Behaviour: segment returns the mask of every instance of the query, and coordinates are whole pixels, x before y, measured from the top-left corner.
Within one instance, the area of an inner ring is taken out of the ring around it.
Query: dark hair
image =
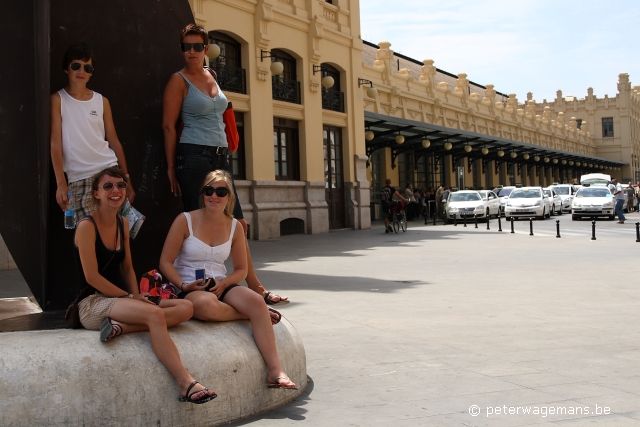
[[[66,51],[63,58],[63,62],[62,66],[63,70],[67,70],[70,63],[74,60],[82,60],[87,62],[91,61],[91,63],[95,68],[95,59],[93,50],[88,45],[83,42],[71,45]]]
[[[182,31],[180,37],[180,42],[182,43],[184,39],[187,35],[196,35],[201,36],[205,45],[209,45],[209,39],[207,31],[201,26],[191,23],[186,26]]]
[[[97,205],[100,203],[94,198],[94,192],[98,190],[101,179],[105,176],[120,178],[124,181],[126,181],[126,176],[124,172],[117,166],[113,166],[99,172],[95,175],[92,180],[92,199],[94,204]]]

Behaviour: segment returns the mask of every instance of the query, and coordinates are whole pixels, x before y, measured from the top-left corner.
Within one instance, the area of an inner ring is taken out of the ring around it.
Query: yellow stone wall
[[[627,163],[620,171],[611,172],[617,179],[639,181],[637,175],[640,171],[640,86],[631,86],[628,73],[620,73],[618,77],[618,92],[615,97],[610,98],[607,94],[599,99],[595,94],[593,88],[588,88],[586,96],[582,98],[571,96],[563,97],[562,91],[558,89],[556,98],[550,102],[545,101],[536,104],[536,112],[540,115],[546,115],[551,117],[552,126],[556,126],[561,132],[571,132],[575,127],[577,120],[582,120],[582,132],[588,132],[595,145],[596,156]],[[613,118],[614,130],[614,137],[603,137],[602,118]]]
[[[236,110],[245,114],[246,183],[238,183],[243,190],[240,195],[244,210],[249,212],[249,220],[258,232],[252,237],[261,239],[278,237],[277,223],[288,217],[302,218],[306,224],[306,233],[328,232],[327,204],[324,200],[324,179],[323,124],[342,128],[342,151],[347,223],[350,228],[366,228],[370,227],[369,210],[369,188],[364,165],[366,161],[363,124],[362,93],[353,89],[362,70],[358,0],[339,0],[330,4],[322,0],[190,0],[196,21],[208,31],[220,31],[241,43],[242,67],[246,69],[247,95],[224,91]],[[275,181],[273,137],[273,117],[290,119],[298,122],[299,132],[300,178],[298,182]],[[270,68],[271,58],[261,59],[261,51],[271,52],[272,48],[282,50],[296,58],[297,79],[301,84],[301,104],[273,100]],[[340,71],[340,88],[345,98],[345,112],[338,112],[322,109],[321,73],[313,74],[313,66],[328,64]]]
[[[379,49],[365,44],[363,51],[363,77],[372,81],[378,93],[375,98],[367,97],[363,89],[365,110],[394,117],[409,119],[451,128],[475,132],[533,144],[545,147],[593,156],[598,155],[596,144],[588,132],[578,129],[573,122],[564,122],[561,114],[552,115],[550,111],[537,116],[535,100],[529,99],[521,104],[513,93],[506,96],[496,93],[493,83],[483,87],[470,83],[466,73],[459,73],[456,78],[437,70],[432,59],[425,59],[421,65],[395,56],[388,41],[378,43]],[[545,168],[545,172],[533,177],[518,175],[515,181],[531,185],[550,185],[557,177],[550,176],[550,168]],[[509,184],[500,181],[492,161],[485,171],[491,175],[492,185]],[[390,163],[383,173],[398,183],[397,169],[389,170]],[[473,183],[473,175],[469,173],[465,159],[465,183]],[[450,167],[450,174],[445,180],[449,186],[455,181],[455,171]],[[485,175],[481,174],[480,186],[485,187]],[[445,162],[451,162],[450,158],[445,158]],[[555,124],[562,122],[562,126]]]

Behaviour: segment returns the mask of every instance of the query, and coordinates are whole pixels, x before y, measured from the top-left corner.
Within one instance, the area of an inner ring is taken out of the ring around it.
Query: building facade
[[[584,173],[599,171],[626,174],[637,138],[630,129],[634,127],[633,108],[637,109],[637,91],[632,94],[626,73],[620,77],[620,93],[614,102],[594,101],[591,115],[584,114],[583,125],[575,118],[565,118],[569,113],[567,103],[536,104],[529,92],[526,101],[520,102],[513,93],[508,95],[497,92],[492,84],[480,85],[469,80],[465,72],[456,76],[436,68],[432,59],[418,61],[394,53],[388,41],[376,45],[366,42],[363,51],[363,75],[378,91],[364,99],[365,119],[371,167],[368,176],[372,184],[372,210],[377,217],[377,197],[385,179],[390,178],[395,186],[434,187],[445,185],[461,188],[491,189],[499,185],[549,185],[554,182],[571,182]],[[615,116],[615,125],[621,127],[617,147],[630,147],[628,152],[607,150],[593,128],[586,125],[588,121],[596,122],[603,116]],[[616,105],[624,105],[625,110],[619,114],[612,111]]]
[[[556,99],[550,103],[545,100],[541,103],[536,104],[536,111],[541,114],[548,110],[562,118],[572,127],[575,121],[577,128],[588,131],[596,147],[596,155],[605,158],[626,163],[617,177],[626,183],[632,181],[636,183],[640,181],[640,86],[631,86],[628,73],[620,73],[618,77],[618,92],[613,99],[606,95],[600,99],[595,95],[593,88],[588,88],[586,96],[582,98],[571,96],[563,97],[561,89],[557,91]]]
[[[211,42],[221,46],[220,56],[210,60],[210,66],[217,71],[219,83],[237,113],[242,148],[232,158],[233,173],[252,238],[262,240],[293,233],[323,233],[333,229],[350,228],[357,229],[370,228],[369,196],[363,126],[362,93],[353,89],[361,72],[362,43],[360,36],[358,0],[256,0],[189,0],[197,23],[208,30]],[[282,63],[283,72],[275,76],[271,71],[272,60]],[[334,85],[325,89],[321,80],[328,76],[333,77]]]

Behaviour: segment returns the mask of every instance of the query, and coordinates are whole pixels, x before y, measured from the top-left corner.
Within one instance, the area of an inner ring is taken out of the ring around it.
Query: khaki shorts
[[[84,328],[91,330],[99,330],[102,322],[110,313],[118,298],[112,298],[100,293],[96,293],[83,299],[79,304],[79,313],[80,321]]]

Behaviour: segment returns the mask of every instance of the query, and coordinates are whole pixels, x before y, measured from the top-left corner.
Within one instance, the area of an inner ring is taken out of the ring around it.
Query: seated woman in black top
[[[193,314],[192,302],[183,300],[162,300],[159,307],[139,294],[136,278],[132,265],[129,243],[129,229],[127,219],[117,214],[125,199],[127,185],[124,174],[117,166],[100,171],[94,178],[92,184],[92,194],[98,209],[78,224],[75,235],[76,255],[79,259],[79,279],[81,288],[86,288],[85,296],[79,303],[80,322],[87,329],[100,330],[100,340],[105,341],[123,333],[149,330],[154,351],[160,360],[177,381],[180,389],[180,400],[199,404],[212,400],[217,395],[195,381],[182,365],[178,351],[166,329],[189,319]]]

